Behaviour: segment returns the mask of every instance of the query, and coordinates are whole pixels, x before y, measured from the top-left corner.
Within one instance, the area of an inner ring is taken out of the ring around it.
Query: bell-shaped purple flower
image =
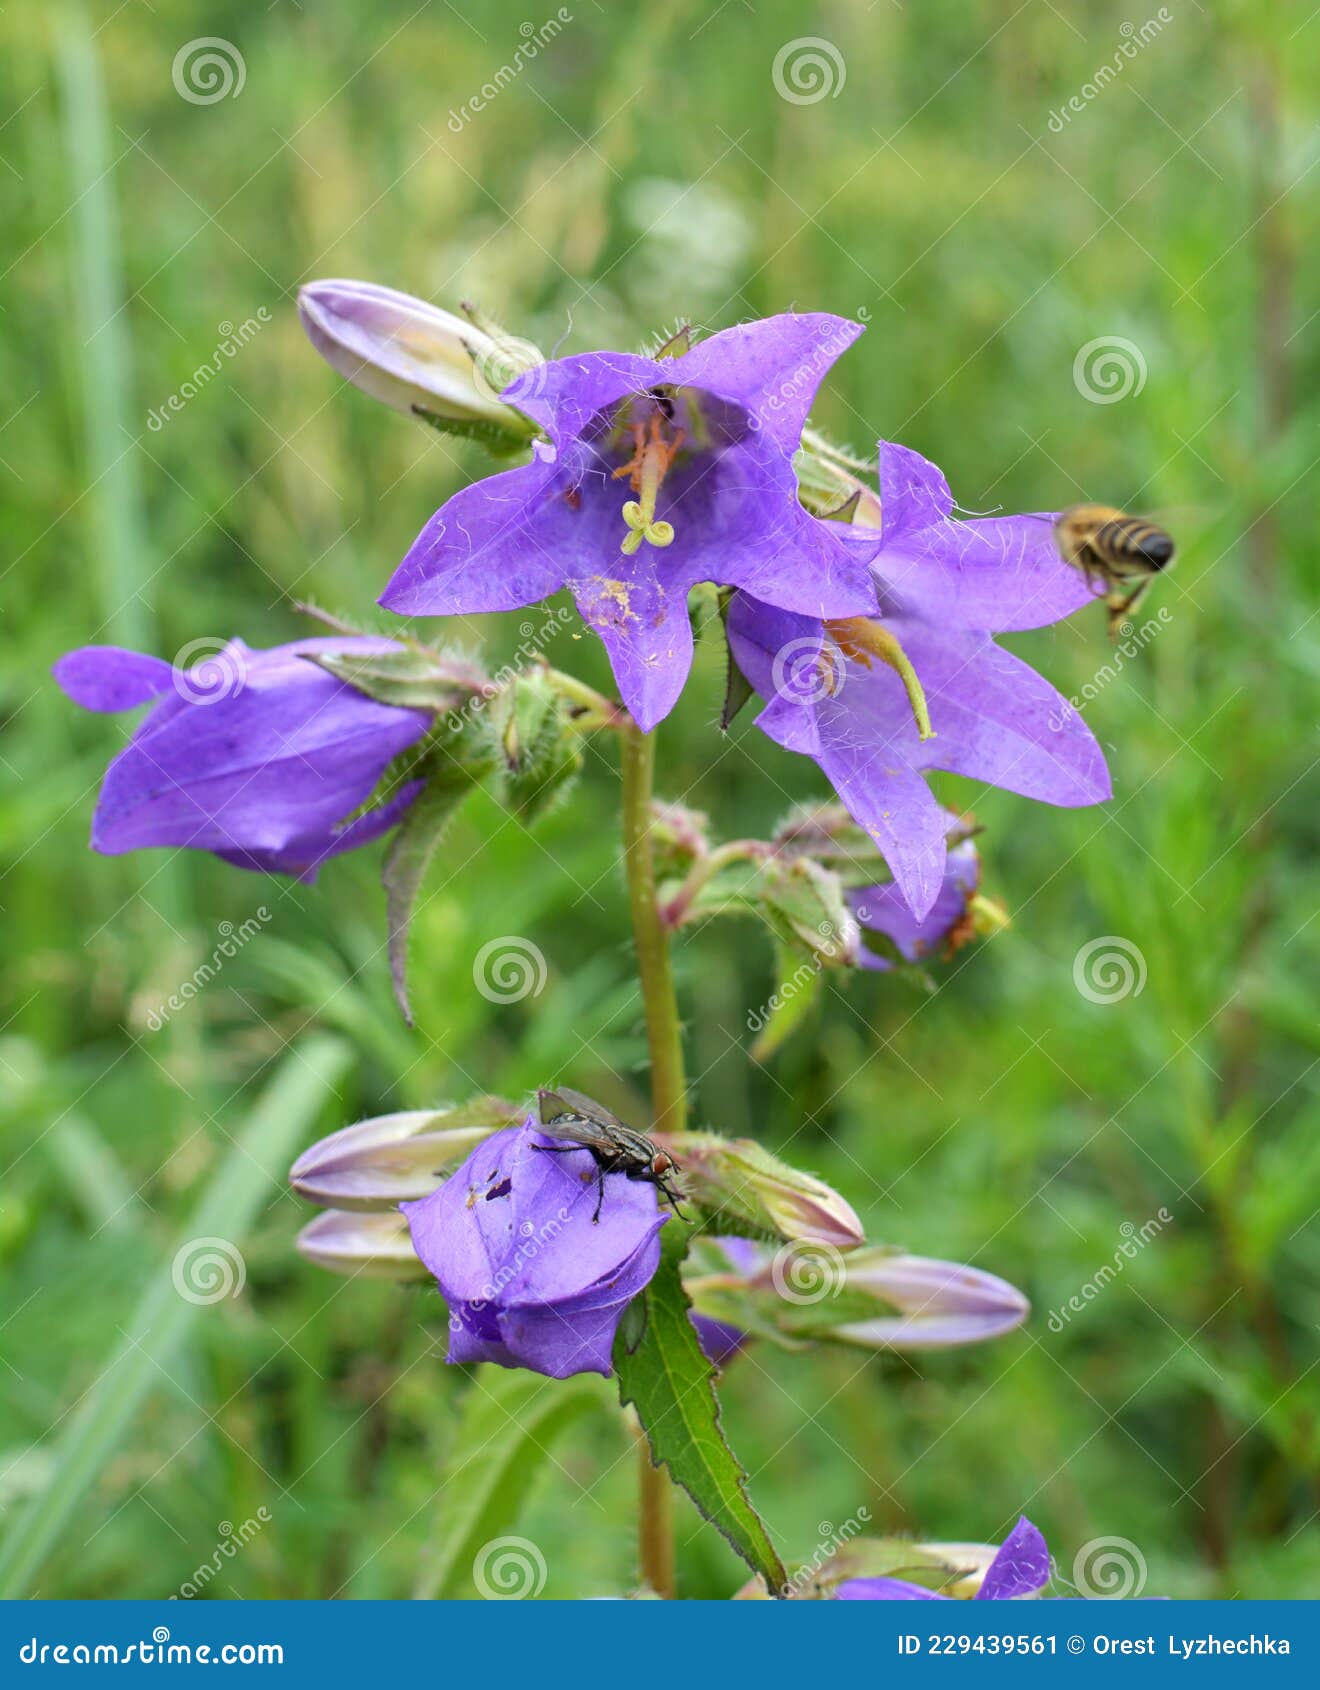
[[[1050,1554],[1042,1534],[1023,1516],[991,1560],[973,1599],[984,1600],[1009,1599],[1034,1596],[1048,1584],[1051,1574]],[[838,1586],[836,1597],[841,1600],[950,1599],[945,1593],[934,1591],[902,1579],[887,1577],[849,1579]]]
[[[450,1363],[485,1361],[562,1378],[587,1371],[609,1375],[615,1331],[627,1304],[645,1288],[659,1266],[661,1216],[654,1186],[609,1173],[598,1220],[594,1222],[598,1169],[591,1152],[546,1135],[530,1114],[521,1127],[505,1129],[486,1140],[431,1196],[403,1206],[417,1254],[436,1279],[450,1311]]]
[[[730,644],[742,672],[767,702],[756,724],[784,748],[815,758],[847,809],[885,857],[903,897],[919,921],[929,915],[945,883],[947,817],[924,779],[926,770],[941,769],[1062,807],[1102,803],[1112,792],[1102,751],[1075,708],[1028,666],[995,644],[988,634],[894,617],[844,629],[775,608],[740,593],[731,605],[728,621]],[[930,727],[924,735],[914,713],[912,675],[919,685]],[[891,653],[896,645],[907,674],[866,650],[867,641]]]
[[[977,892],[980,878],[980,857],[973,840],[966,839],[949,849],[939,891],[929,911],[920,920],[915,916],[897,885],[892,882],[849,890],[846,901],[864,934],[883,934],[904,961],[915,964],[937,953],[954,951],[975,931],[968,905]],[[885,972],[895,966],[892,959],[863,945],[857,956],[857,967]]]
[[[372,653],[398,650],[393,642],[363,638],[307,640],[257,652],[235,639],[187,669],[116,647],[84,647],[57,662],[54,676],[69,697],[90,711],[113,712],[154,704],[129,743],[109,764],[94,815],[91,844],[106,855],[159,846],[205,849],[238,866],[311,880],[323,860],[379,837],[393,827],[419,788],[409,782],[389,801],[344,824],[369,798],[389,763],[427,732],[429,712],[379,703],[306,659],[305,653]]]
[[[687,593],[702,581],[741,587],[765,603],[816,618],[874,614],[877,593],[867,565],[880,543],[878,533],[812,517],[799,503],[793,459],[810,405],[825,371],[861,331],[860,325],[818,313],[778,316],[722,331],[676,357],[662,359],[608,352],[569,357],[532,368],[503,391],[502,398],[545,429],[530,464],[466,487],[437,511],[409,551],[379,602],[400,614],[442,615],[514,610],[569,586],[582,615],[607,646],[620,694],[645,732],[672,709],[693,657]]]

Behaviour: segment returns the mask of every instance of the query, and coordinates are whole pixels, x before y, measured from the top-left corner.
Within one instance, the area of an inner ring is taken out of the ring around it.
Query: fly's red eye
[[[653,1174],[659,1176],[669,1171],[673,1166],[672,1159],[664,1152],[657,1152],[652,1161],[651,1168]]]

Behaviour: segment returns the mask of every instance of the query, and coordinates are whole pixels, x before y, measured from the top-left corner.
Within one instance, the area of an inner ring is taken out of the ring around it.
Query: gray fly
[[[590,1151],[597,1168],[597,1201],[592,1221],[598,1223],[604,1194],[604,1178],[607,1173],[622,1173],[629,1179],[653,1184],[680,1217],[686,1220],[670,1176],[679,1170],[674,1159],[645,1135],[628,1126],[601,1104],[567,1087],[556,1090],[542,1089],[538,1094],[541,1122],[546,1135],[567,1140],[565,1146],[538,1146],[548,1153],[564,1153],[580,1147]]]

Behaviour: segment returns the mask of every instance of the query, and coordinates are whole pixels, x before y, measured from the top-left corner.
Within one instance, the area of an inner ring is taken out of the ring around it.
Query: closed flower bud
[[[299,316],[315,349],[342,375],[366,393],[397,410],[447,423],[472,425],[475,433],[508,436],[511,445],[529,439],[534,430],[524,417],[500,401],[497,394],[506,381],[488,374],[501,366],[500,342],[473,323],[407,294],[360,280],[332,280],[310,283],[299,292]],[[506,373],[510,380],[520,372],[516,368]]]
[[[337,1131],[307,1149],[293,1165],[288,1179],[296,1192],[309,1201],[340,1210],[395,1210],[399,1203],[429,1196],[449,1172],[494,1131],[520,1118],[521,1111],[497,1098],[481,1098],[452,1109],[408,1111],[375,1117]]]
[[[750,1139],[723,1139],[715,1135],[694,1133],[668,1136],[664,1142],[680,1164],[683,1195],[717,1223],[719,1232],[756,1235],[786,1242],[816,1243],[847,1251],[860,1244],[864,1237],[861,1222],[848,1202],[824,1182],[792,1168]]]
[[[330,1210],[316,1217],[298,1235],[297,1248],[304,1257],[318,1266],[345,1275],[407,1280],[425,1278],[427,1271],[415,1253],[405,1218],[398,1212],[359,1214]]]
[[[949,1347],[996,1337],[1022,1324],[1031,1309],[1023,1293],[1005,1281],[982,1270],[879,1248],[853,1253],[846,1262],[846,1289],[891,1305],[898,1312],[834,1326],[830,1337],[868,1347],[891,1347],[906,1350]]]

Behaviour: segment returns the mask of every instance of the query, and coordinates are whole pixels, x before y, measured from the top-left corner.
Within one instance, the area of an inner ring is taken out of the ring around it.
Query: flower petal
[[[169,663],[156,657],[113,646],[88,646],[68,653],[57,661],[52,670],[54,678],[68,697],[83,708],[100,713],[114,713],[134,708],[168,691],[174,683],[174,669]]]
[[[795,450],[820,383],[831,366],[864,331],[863,325],[826,313],[788,313],[728,328],[698,343],[687,353],[663,366],[666,380],[712,392],[742,407],[785,453]]]
[[[996,1553],[977,1593],[977,1600],[1008,1599],[1035,1594],[1048,1583],[1051,1575],[1050,1555],[1043,1535],[1023,1516]]]

